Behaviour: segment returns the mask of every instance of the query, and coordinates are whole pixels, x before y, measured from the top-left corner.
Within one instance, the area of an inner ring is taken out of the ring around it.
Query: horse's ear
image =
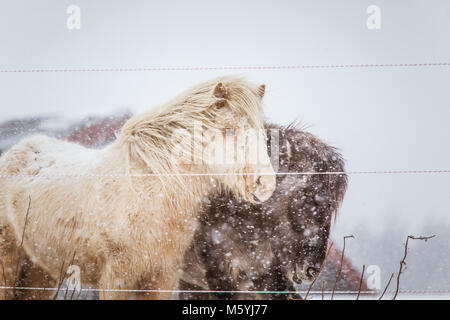
[[[220,109],[227,105],[227,103],[226,99],[218,99],[218,100],[214,102],[213,106],[219,109]]]
[[[213,92],[213,93],[216,98],[227,99],[228,97],[228,91],[226,87],[220,82],[216,85],[216,86]]]
[[[219,109],[227,105],[228,91],[226,87],[220,82],[219,82],[214,89],[213,94],[215,98],[217,98],[213,105]]]
[[[265,84],[263,84],[259,86],[258,89],[258,94],[260,97],[262,99],[265,93],[265,88],[266,90]]]

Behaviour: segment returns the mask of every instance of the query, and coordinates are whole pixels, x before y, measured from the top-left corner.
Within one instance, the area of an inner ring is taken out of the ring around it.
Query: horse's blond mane
[[[229,76],[207,81],[185,91],[167,103],[131,118],[127,121],[118,137],[118,142],[127,145],[130,158],[141,159],[153,173],[159,174],[176,173],[180,171],[172,156],[174,149],[181,145],[191,146],[190,134],[194,123],[200,123],[204,129],[222,129],[225,124],[216,122],[220,106],[225,103],[231,108],[231,112],[236,118],[245,117],[251,127],[260,129],[264,128],[261,106],[261,99],[263,87],[259,87],[239,77]],[[223,97],[218,97],[214,93],[215,88],[221,82],[227,94]],[[195,146],[182,151],[183,155],[192,159],[192,150],[196,150]],[[193,143],[202,143],[197,140]]]

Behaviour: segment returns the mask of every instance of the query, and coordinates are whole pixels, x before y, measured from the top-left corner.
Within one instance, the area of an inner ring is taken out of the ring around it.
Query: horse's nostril
[[[317,268],[312,267],[308,267],[307,271],[307,275],[312,278],[316,277],[318,275],[319,271]]]
[[[256,181],[256,185],[259,186],[261,186],[261,176],[259,176]]]
[[[296,283],[298,284],[302,284],[302,280],[301,278],[297,276],[298,275],[294,273],[292,280]]]

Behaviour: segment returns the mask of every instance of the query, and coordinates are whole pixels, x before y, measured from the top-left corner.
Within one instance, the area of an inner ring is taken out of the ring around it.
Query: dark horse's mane
[[[279,174],[277,178],[277,188],[271,198],[262,204],[251,204],[224,193],[210,198],[203,208],[206,212],[196,232],[190,248],[186,253],[182,275],[179,284],[179,290],[260,291],[294,291],[295,271],[307,270],[310,265],[316,268],[323,262],[326,252],[331,222],[335,216],[342,201],[347,187],[347,175],[341,174],[292,175]],[[279,173],[310,172],[344,172],[344,159],[335,148],[328,145],[295,124],[284,127],[266,123],[266,129],[279,129]],[[289,296],[284,294],[203,293],[184,292],[178,296],[182,299],[284,299]],[[269,153],[272,144],[268,133]]]

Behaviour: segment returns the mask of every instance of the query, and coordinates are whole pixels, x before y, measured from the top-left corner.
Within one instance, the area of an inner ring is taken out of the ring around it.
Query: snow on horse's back
[[[5,168],[0,169],[3,175],[53,175],[74,174],[74,171],[67,172],[67,166],[71,167],[75,170],[80,169],[86,164],[85,170],[94,163],[100,161],[101,154],[98,150],[85,148],[77,144],[42,135],[35,135],[24,139],[10,149],[7,156],[1,161],[9,165]],[[76,173],[82,174],[80,171]]]
[[[192,139],[193,146],[185,143],[191,132],[189,126],[199,122],[203,128],[223,131],[230,127],[244,127],[256,129],[258,141],[265,143],[261,103],[265,86],[257,86],[238,77],[224,77],[203,83],[188,90],[163,106],[147,111],[128,120],[112,144],[101,150],[91,150],[75,144],[43,136],[29,137],[13,147],[0,158],[0,175],[3,180],[0,189],[0,227],[7,228],[7,235],[14,234],[16,246],[12,249],[0,247],[0,258],[10,262],[12,254],[24,256],[55,281],[60,278],[62,267],[73,263],[80,267],[83,281],[107,289],[172,289],[178,277],[178,270],[184,253],[192,238],[197,217],[197,210],[206,195],[219,188],[226,189],[248,201],[264,200],[270,197],[275,187],[275,177],[265,146],[263,154],[252,141],[240,138],[241,147],[250,155],[245,162],[234,160],[225,164],[213,162],[221,147],[214,138]],[[186,158],[173,156],[171,152],[180,147],[187,157],[194,156],[191,152],[203,147],[202,158],[195,162],[185,162]],[[128,298],[131,292],[101,291],[100,298]],[[6,265],[6,276],[0,274],[0,282],[14,283],[14,265]],[[20,280],[30,286],[40,284],[38,276],[24,277]],[[150,298],[167,298],[171,294],[154,292],[146,296]],[[254,154],[263,155],[261,161],[253,163]],[[240,175],[250,171],[252,175]]]

